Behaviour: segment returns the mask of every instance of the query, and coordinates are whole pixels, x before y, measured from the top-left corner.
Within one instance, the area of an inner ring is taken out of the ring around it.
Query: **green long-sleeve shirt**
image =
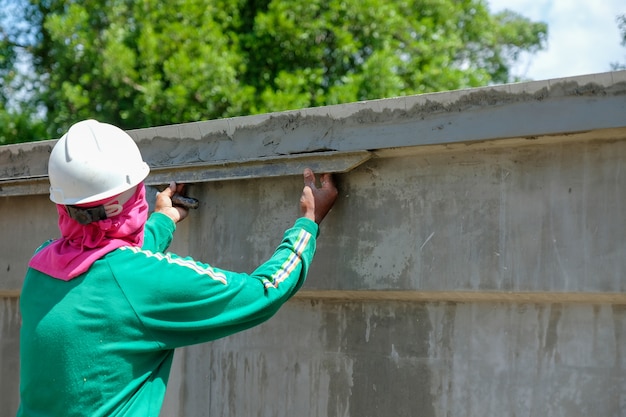
[[[164,396],[175,348],[217,339],[254,326],[270,318],[302,285],[314,254],[318,225],[302,217],[288,230],[272,257],[251,274],[235,273],[166,252],[176,226],[168,217],[155,212],[146,224],[143,248],[124,247],[111,252],[95,262],[87,272],[69,281],[55,279],[33,269],[28,270],[22,290],[20,305],[22,317],[20,356],[21,363],[20,386],[21,402],[17,417],[84,416],[158,416]]]

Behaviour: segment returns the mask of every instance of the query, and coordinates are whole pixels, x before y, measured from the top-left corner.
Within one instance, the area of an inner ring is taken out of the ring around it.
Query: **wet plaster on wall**
[[[607,86],[592,82],[582,84],[572,81],[530,85],[509,85],[406,97],[327,107],[322,110],[308,109],[271,114],[260,117],[254,116],[132,131],[131,135],[138,139],[150,162],[156,166],[213,161],[228,161],[333,150],[338,151],[369,150],[400,146],[428,145],[433,143],[484,140],[528,135],[553,134],[601,127],[602,122],[615,124],[615,112],[625,108],[626,82],[617,82]],[[593,98],[603,98],[602,102],[592,103]],[[561,120],[565,108],[568,120]],[[571,116],[579,113],[581,117],[577,119]],[[546,132],[541,129],[557,129]]]
[[[541,81],[377,100],[259,115],[132,130],[128,132],[137,141],[146,160],[153,167],[168,167],[198,163],[235,161],[333,150],[338,151],[369,150],[448,143],[480,141],[516,137],[533,137],[573,133],[587,130],[623,127],[623,114],[626,109],[626,71],[565,79]],[[47,160],[55,140],[0,147],[0,179],[47,175]]]
[[[252,161],[265,158],[331,151],[346,152],[413,147],[428,145],[466,143],[525,137],[531,139],[566,135],[599,129],[623,128],[623,114],[626,109],[624,71],[562,80],[542,81],[394,98],[268,114],[132,130],[128,132],[138,143],[146,161],[153,169],[170,167]],[[54,140],[0,147],[0,178],[45,177],[47,173],[47,162]],[[38,182],[35,188],[24,188],[42,194],[48,188]]]
[[[0,179],[29,177],[32,176],[47,176],[47,167],[49,155],[55,141],[45,141],[41,142],[29,143],[16,145],[0,146]]]

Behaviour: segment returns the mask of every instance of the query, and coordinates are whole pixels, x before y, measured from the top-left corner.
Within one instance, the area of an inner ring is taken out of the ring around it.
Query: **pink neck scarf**
[[[61,280],[68,281],[87,271],[94,262],[106,254],[122,246],[142,246],[144,225],[148,215],[148,204],[145,198],[145,188],[143,184],[138,184],[137,189],[130,199],[124,203],[121,212],[110,218],[82,225],[70,217],[64,205],[56,205],[59,216],[58,222],[62,237],[54,241],[35,254],[29,263],[30,267]],[[116,197],[106,203],[115,202]]]

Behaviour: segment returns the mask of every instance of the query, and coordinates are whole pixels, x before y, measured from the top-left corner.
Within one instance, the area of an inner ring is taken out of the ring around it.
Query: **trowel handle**
[[[197,209],[199,206],[199,200],[195,199],[195,198],[183,196],[179,194],[174,194],[171,199],[174,206],[182,207],[188,209]]]

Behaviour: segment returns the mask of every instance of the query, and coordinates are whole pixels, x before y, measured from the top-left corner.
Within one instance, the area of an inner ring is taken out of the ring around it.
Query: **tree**
[[[621,39],[622,37],[620,44],[626,48],[626,14],[618,15],[616,19],[618,26],[619,31],[620,29]],[[612,70],[626,70],[626,62],[622,63],[616,62],[611,64]]]
[[[0,0],[0,140],[0,144],[8,144],[48,138],[44,122],[35,104],[36,88],[36,83],[29,68],[29,63],[28,59],[32,51],[29,46],[32,42],[33,35],[29,27],[25,24],[26,20],[20,1]]]
[[[534,52],[544,47],[548,27],[508,11],[492,16],[483,0],[170,0],[0,0],[20,4],[26,26],[2,24],[0,47],[6,58],[0,61],[0,104],[21,114],[35,124],[44,122],[48,137],[57,137],[75,120],[93,117],[128,129],[251,114],[477,86],[513,81],[508,71],[521,52]],[[9,92],[18,87],[28,90],[15,105]],[[28,62],[28,71],[20,71],[17,62],[20,56]]]

